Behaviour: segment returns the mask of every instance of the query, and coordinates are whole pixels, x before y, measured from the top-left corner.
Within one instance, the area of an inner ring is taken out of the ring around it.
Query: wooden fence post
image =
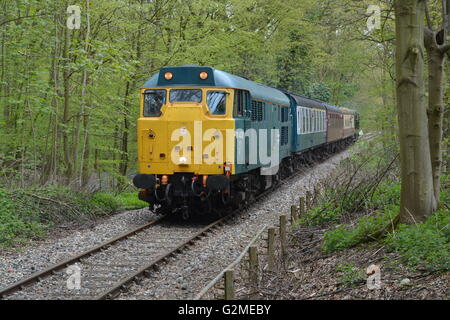
[[[310,191],[307,191],[306,194],[306,210],[312,209],[311,208],[311,207],[312,203],[311,205],[312,196]]]
[[[299,206],[299,213],[300,217],[306,216],[305,215],[305,211],[306,213],[305,206],[305,199],[304,197],[300,197]]]
[[[224,283],[225,291],[225,300],[231,300],[235,299],[235,295],[234,278],[234,270],[227,270],[224,275],[224,279],[225,285]]]
[[[286,253],[286,215],[281,215],[280,218],[280,234],[281,252],[282,256],[284,257]]]
[[[274,248],[275,242],[275,227],[274,229],[273,227],[268,229],[268,254],[268,269],[269,271],[273,271],[274,270],[275,254],[275,246]]]
[[[313,204],[315,204],[315,206],[318,202],[319,195],[320,195],[319,190],[316,185],[314,188],[314,195]]]
[[[292,224],[298,219],[297,212],[297,207],[294,205],[292,205],[291,208],[291,224]]]
[[[257,247],[255,246],[250,246],[249,251],[249,276],[251,288],[250,295],[251,297],[255,295],[257,291],[258,281],[258,256]]]

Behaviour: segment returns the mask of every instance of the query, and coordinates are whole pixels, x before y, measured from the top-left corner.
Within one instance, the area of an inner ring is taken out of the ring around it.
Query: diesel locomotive
[[[139,173],[133,180],[134,185],[140,189],[139,198],[149,203],[154,211],[160,214],[179,213],[186,219],[193,213],[205,214],[220,213],[226,208],[236,208],[254,199],[256,195],[277,185],[280,180],[314,160],[343,148],[356,140],[358,136],[360,116],[353,110],[337,107],[318,100],[307,98],[298,94],[265,86],[235,75],[209,67],[188,65],[176,67],[165,67],[147,81],[141,89],[140,102],[140,116],[137,127]]]

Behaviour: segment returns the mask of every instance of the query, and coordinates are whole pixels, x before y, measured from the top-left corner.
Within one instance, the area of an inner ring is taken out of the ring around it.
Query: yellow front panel
[[[223,166],[224,162],[234,163],[235,155],[235,141],[234,137],[235,123],[232,115],[233,90],[213,88],[203,90],[202,103],[167,103],[161,108],[162,115],[158,117],[143,117],[144,91],[152,88],[142,89],[141,100],[141,116],[138,121],[138,139],[139,171],[143,174],[165,174],[169,175],[179,172],[186,172],[198,174],[224,174]],[[219,90],[228,92],[227,99],[227,111],[225,115],[211,115],[206,104],[207,90],[215,91]],[[170,88],[154,88],[159,90],[164,89],[170,92]],[[177,87],[176,89],[190,89]]]

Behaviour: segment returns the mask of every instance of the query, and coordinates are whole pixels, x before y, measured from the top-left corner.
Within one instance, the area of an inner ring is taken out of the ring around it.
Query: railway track
[[[259,200],[270,194],[275,189],[271,188],[256,197],[255,201],[237,210],[206,226],[188,224],[178,225],[171,223],[165,223],[166,219],[162,218],[148,223],[82,253],[34,274],[20,281],[0,290],[0,299],[63,299],[102,300],[115,298],[135,284],[139,284],[143,278],[149,276],[163,265],[191,246],[222,226]],[[69,266],[78,265],[81,271],[82,284],[79,290],[70,290],[67,286],[67,280],[69,276],[65,271]],[[282,180],[279,184],[285,184],[304,173],[307,168],[303,168]]]
[[[121,292],[126,291],[135,283],[138,284],[142,281],[144,277],[150,275],[153,270],[158,270],[159,265],[166,262],[169,259],[182,252],[197,241],[205,237],[216,229],[224,225],[229,221],[239,215],[239,213],[271,193],[275,189],[271,188],[256,197],[255,201],[246,205],[246,206],[237,210],[210,224],[199,231],[191,237],[181,243],[175,248],[167,252],[153,261],[147,264],[137,271],[125,278],[120,282],[100,294],[95,298],[98,300],[102,300],[113,299],[120,295]],[[304,170],[299,170],[280,182],[278,186],[286,183],[304,173]]]

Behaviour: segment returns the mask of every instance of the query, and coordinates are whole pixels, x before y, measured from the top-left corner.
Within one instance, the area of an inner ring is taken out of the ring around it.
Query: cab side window
[[[241,90],[235,90],[234,101],[234,116],[237,117],[244,117],[246,111],[250,111],[251,110],[250,103],[250,96],[249,92]]]
[[[243,102],[244,98],[243,91],[239,90],[237,90],[235,91],[234,100],[234,116],[239,117],[243,117],[244,113],[244,104]]]

